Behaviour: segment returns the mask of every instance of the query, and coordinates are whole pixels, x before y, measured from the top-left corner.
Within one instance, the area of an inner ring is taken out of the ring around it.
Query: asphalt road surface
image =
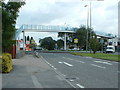
[[[65,53],[39,53],[39,54],[45,61],[48,64],[54,69],[54,71],[60,75],[61,75],[61,77],[65,78],[72,87],[77,88],[118,88],[118,76],[120,72],[118,69],[118,62],[104,60],[98,59],[87,57],[85,57],[77,56]]]

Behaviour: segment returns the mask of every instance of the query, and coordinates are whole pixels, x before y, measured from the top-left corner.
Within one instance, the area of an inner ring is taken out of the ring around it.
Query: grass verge
[[[100,59],[111,60],[116,61],[120,61],[120,58],[119,60],[120,56],[120,55],[107,54],[103,53],[95,53],[97,54],[89,53],[69,53],[75,55],[84,56],[96,58]]]

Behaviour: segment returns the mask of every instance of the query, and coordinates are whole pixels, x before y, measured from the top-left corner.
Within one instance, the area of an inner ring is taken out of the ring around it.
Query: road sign
[[[74,43],[78,43],[78,39],[76,37],[74,40]]]

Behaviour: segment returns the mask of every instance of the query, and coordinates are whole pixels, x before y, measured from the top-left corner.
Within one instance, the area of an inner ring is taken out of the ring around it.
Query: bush
[[[11,54],[7,53],[3,53],[2,56],[2,71],[3,73],[7,73],[11,71],[12,69],[12,58]]]

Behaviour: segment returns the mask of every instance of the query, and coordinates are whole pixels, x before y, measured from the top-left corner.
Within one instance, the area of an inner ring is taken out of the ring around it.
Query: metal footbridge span
[[[72,27],[68,26],[70,27],[66,26],[54,25],[55,26],[51,25],[30,25],[24,24],[20,26],[16,31],[15,37],[16,39],[17,40],[21,32],[22,33],[23,31],[23,41],[25,44],[25,32],[64,32],[64,38],[65,36],[64,40],[65,38],[64,43],[64,50],[66,50],[66,33],[75,33],[77,29],[73,28],[75,27]],[[114,35],[106,33],[95,31],[96,35],[101,37],[108,38],[113,38],[114,36]],[[22,46],[24,47],[26,46]],[[26,48],[22,48],[24,49]]]

